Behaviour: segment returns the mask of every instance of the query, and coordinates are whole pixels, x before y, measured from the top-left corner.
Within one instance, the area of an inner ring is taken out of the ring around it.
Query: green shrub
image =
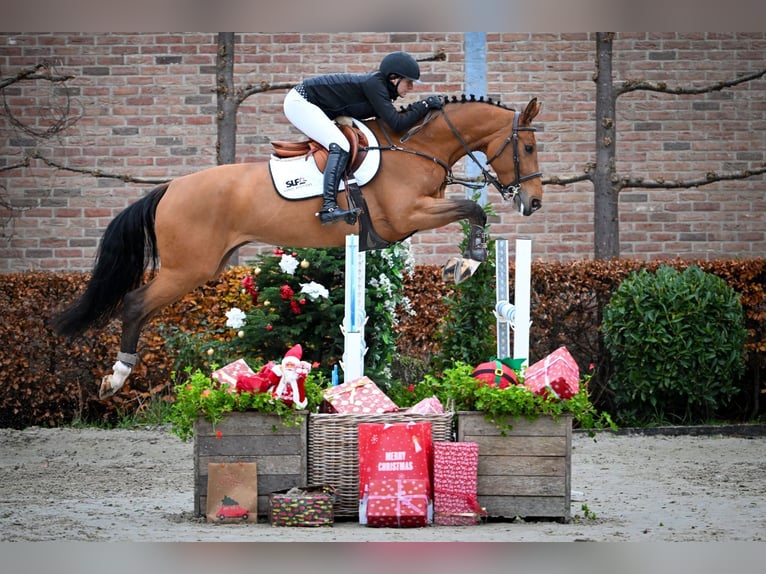
[[[727,404],[738,388],[736,383],[744,368],[744,347],[747,334],[739,295],[720,278],[691,266],[681,272],[664,264],[653,274],[644,269],[633,273],[622,282],[604,309],[603,322],[604,342],[614,366],[614,373],[608,383],[613,392],[619,424],[679,422],[687,424],[709,420],[719,409]]]

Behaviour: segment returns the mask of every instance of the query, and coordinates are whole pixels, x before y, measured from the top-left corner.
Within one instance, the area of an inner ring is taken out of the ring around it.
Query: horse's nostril
[[[531,209],[533,212],[539,210],[542,206],[542,200],[538,198],[533,198],[531,202]]]

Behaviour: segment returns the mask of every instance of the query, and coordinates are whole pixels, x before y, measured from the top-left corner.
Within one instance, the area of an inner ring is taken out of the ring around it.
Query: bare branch
[[[444,50],[440,50],[431,56],[417,59],[418,62],[439,61],[446,61],[446,54]]]
[[[17,163],[3,166],[0,166],[0,172],[7,171],[23,167],[28,167],[30,164],[30,156],[24,156],[22,161]]]
[[[285,83],[271,84],[267,82],[262,82],[257,86],[250,84],[247,85],[238,91],[238,102],[241,103],[248,97],[255,94],[269,91],[284,90],[292,89],[295,85],[294,83]]]
[[[724,81],[697,88],[685,88],[681,87],[669,88],[666,83],[662,82],[655,83],[646,81],[630,80],[625,81],[619,86],[615,85],[615,97],[630,92],[640,90],[651,91],[670,94],[681,95],[690,95],[707,93],[717,91],[756,79],[766,75],[766,70],[762,70],[728,81]]]
[[[38,115],[38,121],[48,127],[38,128],[19,119],[11,108],[7,101],[4,88],[16,83],[26,80],[43,80],[49,84],[63,83],[75,77],[67,75],[58,75],[53,73],[54,68],[52,64],[46,61],[36,65],[32,68],[23,69],[13,76],[0,81],[0,94],[2,98],[2,106],[9,123],[22,132],[37,139],[47,139],[65,130],[78,121],[83,113],[72,111],[72,99],[66,87],[56,90],[52,87],[47,88],[51,91],[47,96],[48,103],[43,108]],[[42,69],[45,73],[37,73]]]
[[[75,77],[73,76],[64,76],[52,75],[50,62],[43,62],[36,65],[32,68],[23,69],[13,76],[0,80],[0,90],[1,90],[8,86],[19,82],[23,80],[33,80],[42,79],[53,82],[64,82]],[[37,72],[42,69],[46,69],[47,73],[41,74],[37,74]]]
[[[712,171],[707,172],[704,177],[690,180],[667,180],[660,178],[653,180],[648,180],[641,178],[633,178],[628,176],[620,178],[620,185],[622,189],[629,188],[660,189],[673,189],[697,187],[720,181],[735,180],[745,179],[749,177],[766,173],[766,165],[758,168],[726,173],[720,173]]]
[[[562,186],[582,181],[591,181],[591,173],[584,173],[579,175],[566,177],[553,176],[553,177],[543,179],[543,185],[558,185]]]
[[[99,178],[117,179],[124,182],[144,184],[160,184],[169,181],[173,178],[150,178],[136,177],[124,174],[118,174],[106,172],[96,169],[79,168],[66,166],[49,159],[36,152],[31,157],[39,160],[49,166],[66,171],[84,174]]]

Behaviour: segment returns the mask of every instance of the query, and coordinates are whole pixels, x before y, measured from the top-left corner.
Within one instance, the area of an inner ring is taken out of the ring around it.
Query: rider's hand
[[[427,98],[422,102],[427,106],[428,109],[441,109],[443,106],[443,102],[439,96],[432,95]]]

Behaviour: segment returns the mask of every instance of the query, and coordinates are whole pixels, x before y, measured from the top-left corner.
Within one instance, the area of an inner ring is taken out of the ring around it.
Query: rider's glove
[[[443,102],[439,96],[432,95],[426,98],[423,102],[428,109],[441,109],[443,106]]]

